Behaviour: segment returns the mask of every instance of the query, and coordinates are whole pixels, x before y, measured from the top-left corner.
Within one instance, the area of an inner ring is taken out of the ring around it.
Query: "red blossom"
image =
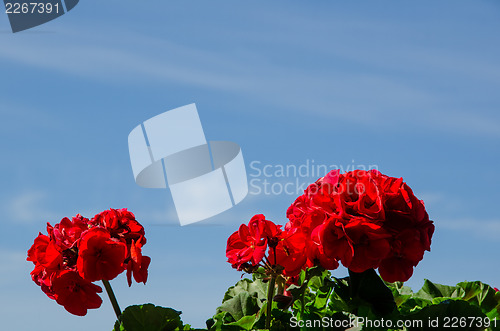
[[[284,268],[283,274],[288,277],[292,277],[298,275],[306,263],[307,261],[305,238],[304,234],[296,231],[284,231],[281,235],[275,248],[269,248],[269,261],[274,265],[278,265]]]
[[[252,217],[248,225],[242,224],[239,229],[228,238],[226,252],[226,257],[228,258],[228,262],[235,268],[241,270],[243,264],[250,263],[254,266],[258,265],[265,255],[269,239],[278,237],[281,232],[280,227],[275,225],[273,222],[266,220],[264,215],[260,214]]]
[[[52,287],[52,276],[58,272],[54,271],[50,271],[41,265],[37,264],[34,269],[30,274],[33,280],[50,299],[55,299],[54,293]]]
[[[135,215],[125,208],[121,209],[112,209],[106,210],[94,216],[90,222],[94,226],[99,226],[107,229],[112,237],[125,239],[129,244],[132,240],[136,240],[140,239],[142,245],[146,245],[145,231],[142,225],[135,219]]]
[[[49,237],[40,233],[38,237],[34,241],[34,243],[29,250],[27,260],[32,262],[36,265],[39,265],[49,270],[59,270],[62,263],[62,259],[61,248],[55,244],[55,242],[51,241]]]
[[[321,225],[317,230],[317,234],[324,252],[328,256],[343,261],[344,265],[349,265],[354,255],[354,249],[352,240],[347,235],[345,231],[345,227],[339,218],[331,218]]]
[[[102,303],[102,300],[97,293],[101,293],[103,289],[80,277],[78,273],[74,271],[63,271],[52,281],[52,287],[55,294],[55,299],[57,303],[63,306],[69,312],[75,315],[82,316],[86,315],[88,309],[96,309],[100,307]]]
[[[125,209],[111,209],[98,214],[90,221],[79,214],[71,219],[65,217],[58,223],[53,226],[47,223],[47,235],[39,234],[28,252],[27,260],[32,262],[35,266],[31,274],[32,279],[48,297],[55,300],[70,312],[77,315],[85,315],[88,309],[100,307],[101,301],[98,295],[102,290],[91,282],[101,280],[111,280],[127,268],[127,280],[130,287],[132,275],[136,281],[146,283],[148,275],[148,269],[151,259],[142,255],[142,248],[145,244],[144,229],[135,219],[134,215]]]
[[[127,255],[127,248],[126,244],[115,239],[111,239],[109,232],[102,228],[92,228],[81,238],[78,247],[79,253],[77,263],[77,268],[81,277],[89,281],[110,280],[114,278],[124,270],[124,262]]]
[[[270,261],[284,267],[283,275],[291,277],[303,269],[316,265],[320,265],[329,270],[337,269],[339,261],[353,272],[362,272],[372,268],[378,268],[383,279],[391,282],[408,280],[411,276],[414,268],[422,259],[425,251],[429,251],[434,230],[434,223],[430,221],[423,202],[415,197],[410,187],[400,178],[389,177],[376,170],[355,170],[342,174],[336,169],[308,186],[303,195],[299,196],[288,209],[286,215],[289,221],[285,226],[285,232],[277,236],[278,242],[276,249],[269,249],[268,256]],[[241,271],[242,266],[257,265],[265,255],[268,242],[262,231],[250,230],[245,224],[228,239],[226,255],[233,266]]]
[[[434,227],[425,210],[423,202],[417,199],[407,184],[400,178],[389,177],[375,170],[355,170],[340,175],[338,170],[333,171],[309,186],[287,211],[287,216],[290,221],[286,227],[287,231],[294,228],[319,239],[319,250],[332,259],[339,259],[342,264],[355,272],[361,272],[371,268],[379,268],[382,277],[387,281],[405,281],[413,274],[413,269],[423,257],[424,251],[429,250]],[[316,238],[312,243],[318,243]],[[308,250],[314,252],[316,248]]]
[[[59,223],[49,230],[50,235],[59,246],[63,248],[68,249],[72,248],[76,243],[76,242],[81,236],[83,232],[89,229],[88,220],[79,214],[78,214],[70,220],[66,217],[62,219]]]
[[[129,260],[127,264],[127,279],[129,287],[131,286],[132,282],[132,274],[136,283],[146,283],[148,276],[148,267],[151,261],[150,257],[142,255],[142,250],[141,239],[136,242],[132,241],[130,248],[130,255]]]
[[[326,255],[323,248],[319,243],[314,241],[310,241],[306,246],[307,252],[307,258],[306,267],[321,266],[328,270],[333,270],[338,268],[339,264],[337,259],[333,257]]]
[[[360,273],[369,269],[378,267],[382,259],[388,255],[391,249],[388,240],[390,235],[379,225],[367,222],[360,218],[359,218],[348,223],[345,227],[345,231],[348,237],[352,240],[353,252],[352,260],[351,258],[349,263],[342,261],[345,266],[354,272]]]

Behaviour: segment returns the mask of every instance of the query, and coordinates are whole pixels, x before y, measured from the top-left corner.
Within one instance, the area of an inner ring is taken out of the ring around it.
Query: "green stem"
[[[300,300],[301,303],[300,316],[302,320],[304,318],[305,302],[305,293],[307,289],[307,285],[308,281],[307,276],[306,274],[306,278],[304,281],[302,285],[303,289],[302,290]]]
[[[102,280],[102,281],[107,293],[113,307],[113,308],[118,320],[120,321],[121,319],[121,312],[120,308],[109,281],[105,280]]]
[[[267,312],[266,316],[265,327],[266,329],[270,329],[271,318],[272,306],[273,299],[275,286],[276,278],[274,274],[268,284],[267,308]]]
[[[284,291],[285,283],[285,281],[283,277],[279,276],[276,281],[277,285],[277,294],[282,295],[283,295]]]

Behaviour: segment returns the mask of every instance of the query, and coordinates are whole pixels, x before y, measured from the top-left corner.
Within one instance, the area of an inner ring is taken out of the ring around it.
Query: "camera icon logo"
[[[169,187],[181,226],[194,223],[216,215],[234,206],[243,200],[248,195],[248,186],[246,170],[241,149],[238,144],[227,141],[213,141],[207,142],[195,104],[189,104],[163,113],[145,121],[130,132],[128,139],[129,153],[133,172],[136,183],[140,186],[148,188],[164,188]]]

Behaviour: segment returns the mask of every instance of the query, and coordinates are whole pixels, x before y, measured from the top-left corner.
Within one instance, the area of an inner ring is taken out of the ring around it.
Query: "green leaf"
[[[273,309],[272,312],[272,318],[270,330],[273,331],[285,331],[292,330],[292,327],[290,325],[290,320],[292,316],[291,312],[287,311],[284,311],[280,309]]]
[[[477,318],[482,319],[486,318],[479,307],[474,306],[462,300],[453,300],[449,299],[439,304],[433,305],[424,308],[418,312],[408,316],[406,319],[416,321],[423,324],[417,326],[408,328],[409,331],[430,330],[442,330],[457,329],[465,331],[470,330],[480,330],[476,321]]]
[[[269,277],[266,273],[266,271],[264,267],[259,267],[257,270],[252,273],[252,280],[254,281],[258,279],[268,278]]]
[[[306,270],[307,278],[310,279],[314,276],[318,276],[324,278],[324,277],[328,277],[330,276],[330,272],[322,267],[320,266],[315,266]]]
[[[404,286],[402,282],[390,283],[386,283],[387,287],[391,290],[397,307],[400,308],[404,308],[403,304],[413,297],[414,294],[410,287]]]
[[[376,273],[374,269],[369,269],[361,273],[356,273],[349,270],[351,295],[354,300],[358,298],[368,303],[372,306],[374,313],[375,313],[381,316],[386,315],[394,311],[396,304],[391,290],[387,287],[383,281]]]
[[[400,313],[404,315],[418,311],[427,306],[433,304],[432,300],[429,300],[418,297],[416,295],[408,286],[404,286],[402,282],[398,282],[394,283],[385,283],[392,292],[397,306]]]
[[[403,282],[399,282],[391,283],[385,282],[386,286],[393,292],[394,297],[401,296],[411,296],[414,294],[410,287],[406,286],[405,287]]]
[[[292,296],[296,299],[300,297],[305,289],[307,288],[307,284],[303,284],[299,286],[294,284],[291,284],[287,289],[288,292],[292,294]]]
[[[233,286],[228,289],[225,294],[223,299],[223,303],[228,300],[235,297],[240,293],[244,292],[255,298],[258,305],[261,307],[263,303],[267,298],[267,284],[262,279],[258,278],[253,281],[245,278],[245,279],[239,281]]]
[[[349,281],[349,277],[344,277],[346,278],[334,278],[334,292],[337,298],[336,300],[340,300],[341,301],[345,304],[350,301],[350,294]]]
[[[431,281],[425,280],[424,286],[413,297],[416,301],[422,308],[431,304],[438,304],[448,299],[459,300],[464,300],[472,305],[480,308],[483,313],[491,319],[496,318],[494,317],[500,318],[500,296],[496,296],[496,291],[488,285],[479,281],[469,282],[463,282],[459,283],[455,286],[449,286],[432,283]],[[405,305],[412,301],[408,300]]]
[[[305,270],[301,270],[299,275],[298,280],[299,284],[303,284],[306,279],[306,272]]]
[[[217,308],[215,316],[207,321],[207,327],[211,330],[252,330],[257,322],[261,320],[259,312],[264,307],[267,296],[267,284],[262,277],[254,276],[254,280],[246,279],[240,280],[233,286],[228,289],[224,296],[221,306]]]
[[[416,297],[432,301],[435,298],[440,297],[453,298],[457,298],[462,297],[464,293],[462,289],[455,286],[451,286],[436,284],[426,279],[423,286],[415,295]]]
[[[207,328],[212,331],[237,331],[241,330],[241,327],[229,324],[234,323],[234,319],[229,313],[225,312],[221,312],[217,314],[212,318],[207,321]]]
[[[335,290],[331,295],[330,298],[328,305],[329,310],[332,312],[350,312],[350,307],[348,301],[344,301],[341,296],[340,297],[336,291],[337,289],[336,287]]]
[[[490,286],[479,281],[475,281],[473,282],[462,282],[457,284],[457,287],[460,287],[464,292],[463,299],[474,305],[480,307],[483,312],[491,319],[496,318],[500,320],[500,292],[498,293]]]
[[[116,321],[114,331],[165,331],[182,330],[183,324],[180,318],[180,312],[170,308],[166,308],[149,304],[144,304],[142,305],[135,305],[127,307],[123,312],[121,318],[121,323],[117,322]]]
[[[238,321],[245,316],[255,315],[259,310],[259,306],[255,297],[251,296],[249,292],[240,292],[233,297],[224,301],[222,305],[218,309],[217,307],[217,312],[226,312],[230,313],[233,317],[235,321]]]
[[[255,316],[251,315],[253,316],[245,316],[240,319],[236,322],[230,323],[230,325],[238,326],[245,330],[252,330],[255,320]]]
[[[222,312],[217,314],[211,319],[207,320],[207,326],[208,330],[219,331],[254,330],[256,324],[259,320],[259,315],[244,316],[236,322],[231,314],[227,312]]]

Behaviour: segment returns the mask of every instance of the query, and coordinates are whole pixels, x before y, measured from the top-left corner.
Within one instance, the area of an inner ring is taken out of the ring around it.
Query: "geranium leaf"
[[[462,282],[457,284],[457,287],[463,288],[463,299],[474,305],[480,307],[483,312],[491,319],[500,319],[500,295],[490,286],[479,281],[472,282]]]
[[[423,286],[414,296],[431,301],[435,298],[439,297],[456,298],[461,297],[463,294],[460,289],[454,286],[450,286],[438,284],[432,282],[426,279]]]
[[[377,275],[374,269],[369,269],[361,273],[356,273],[349,270],[350,283],[351,297],[354,299],[358,298],[368,303],[372,306],[374,312],[380,315],[385,315],[393,312],[396,306],[392,292],[385,284],[381,278]]]
[[[217,312],[222,312],[224,311],[230,313],[233,317],[235,321],[238,321],[245,316],[254,315],[259,311],[259,307],[257,303],[257,299],[248,292],[242,292],[237,293],[234,297],[223,302],[223,303],[217,310]]]
[[[168,308],[152,305],[154,304],[145,304],[141,305],[128,306],[123,312],[121,318],[121,323],[115,323],[115,331],[166,331],[181,330],[183,326],[180,316],[181,312]]]
[[[257,298],[257,303],[260,308],[267,297],[267,284],[261,279],[256,279],[253,281],[249,279],[244,279],[239,281],[233,286],[228,289],[225,294],[223,299],[223,303],[228,300],[235,297],[240,293],[245,292],[251,296]]]
[[[458,329],[465,331],[470,330],[479,330],[478,326],[476,322],[476,318],[482,319],[487,318],[478,307],[471,305],[465,301],[448,299],[438,304],[429,306],[424,308],[418,312],[407,316],[407,320],[421,321],[424,323],[420,326],[407,328],[410,331],[429,330],[438,327],[439,330]],[[457,317],[455,325],[454,321],[453,317]]]
[[[255,320],[255,316],[251,315],[253,316],[243,316],[242,318],[235,322],[228,324],[229,325],[237,326],[244,330],[252,330]]]

